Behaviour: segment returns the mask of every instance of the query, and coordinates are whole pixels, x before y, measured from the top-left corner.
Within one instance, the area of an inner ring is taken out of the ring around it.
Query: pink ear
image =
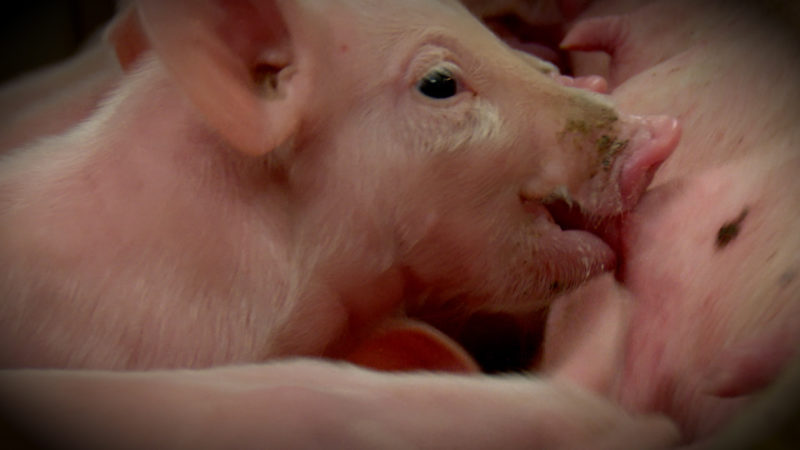
[[[132,7],[128,7],[117,16],[107,30],[105,38],[114,48],[120,65],[124,71],[128,71],[142,53],[149,49],[149,43],[142,29],[136,9]]]
[[[245,0],[141,0],[139,4],[140,20],[152,46],[160,59],[206,121],[208,125],[214,129],[236,149],[247,155],[260,156],[272,150],[296,133],[302,109],[301,93],[307,90],[296,85],[300,83],[285,17],[284,2],[264,0],[256,2]],[[258,84],[255,74],[264,55],[270,55],[271,60],[267,62],[277,73],[275,90]]]
[[[622,44],[629,27],[629,22],[627,16],[608,16],[602,17],[591,18],[579,21],[573,28],[569,30],[560,44],[561,48],[566,50],[589,51],[601,51],[613,55],[617,48]]]
[[[389,322],[360,343],[345,359],[361,366],[387,371],[405,371],[422,370],[467,373],[480,372],[479,368],[473,360],[460,346],[438,330],[424,323],[407,319]]]

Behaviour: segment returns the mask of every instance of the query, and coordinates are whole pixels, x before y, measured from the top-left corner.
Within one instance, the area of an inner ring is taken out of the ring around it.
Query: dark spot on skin
[[[559,293],[563,291],[565,287],[560,281],[555,281],[551,283],[550,288],[551,292],[555,293]]]
[[[556,134],[559,142],[570,144],[574,148],[587,151],[594,150],[598,156],[598,163],[606,170],[610,169],[618,153],[624,150],[629,141],[618,139],[614,129],[618,117],[613,110],[594,107],[590,108],[587,104],[586,116],[578,119],[568,119],[563,129]]]
[[[576,132],[581,134],[585,134],[589,132],[589,127],[586,121],[570,119],[567,123],[565,127],[564,132]]]
[[[596,116],[590,121],[583,119],[568,119],[568,120],[564,128],[559,134],[563,136],[564,134],[571,133],[577,134],[585,137],[592,133],[602,131],[610,131],[612,127],[618,119],[617,115],[612,111],[602,111],[596,113]]]
[[[716,241],[717,248],[720,249],[728,245],[731,241],[737,237],[741,230],[741,225],[749,211],[746,207],[735,220],[725,223],[718,231]]]
[[[596,147],[597,146],[598,153],[602,155],[604,153],[611,147],[612,141],[611,137],[605,134],[601,136],[597,139]]]
[[[349,46],[345,44],[342,44],[340,47],[340,49],[341,53],[345,53],[349,51]]]
[[[597,147],[598,145],[598,151],[602,157],[602,165],[605,170],[609,170],[616,156],[628,146],[628,140],[620,140],[604,135],[598,139]]]
[[[786,287],[792,283],[795,279],[797,276],[797,271],[795,270],[788,270],[781,275],[779,279],[779,284],[780,282],[781,287]]]

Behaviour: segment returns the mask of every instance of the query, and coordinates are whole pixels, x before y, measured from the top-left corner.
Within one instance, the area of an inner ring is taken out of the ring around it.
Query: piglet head
[[[674,119],[631,117],[619,112],[601,92],[605,83],[596,77],[573,79],[559,75],[552,64],[507,46],[455,1],[412,1],[401,5],[351,0],[322,3],[242,0],[233,2],[171,2],[169,7],[143,0],[141,10],[157,52],[209,124],[244,157],[269,157],[271,166],[283,166],[299,260],[307,247],[329,276],[357,286],[387,270],[398,269],[417,297],[475,307],[537,307],[557,293],[615,265],[613,249],[592,233],[635,204],[655,169],[677,144],[678,129]],[[367,260],[378,274],[353,276],[355,266],[363,270]],[[179,30],[169,19],[184,14],[193,16]]]
[[[559,75],[552,65],[488,38],[479,42],[480,30],[461,35],[469,52],[462,66],[452,70],[462,92],[444,101],[428,99],[429,106],[443,111],[437,122],[447,124],[446,117],[453,115],[453,129],[467,122],[469,130],[456,135],[460,140],[446,140],[443,130],[435,134],[443,148],[428,152],[427,166],[417,169],[428,178],[414,185],[426,188],[427,198],[438,205],[422,202],[428,215],[417,215],[429,219],[431,233],[410,251],[415,266],[424,286],[446,285],[448,290],[436,291],[435,297],[458,298],[459,305],[476,294],[482,308],[502,310],[540,307],[555,295],[605,271],[613,270],[616,264],[615,250],[618,219],[637,203],[655,171],[677,145],[680,133],[677,121],[668,117],[645,117],[623,114],[601,93],[606,87],[601,77],[573,78]],[[433,265],[436,255],[460,255],[450,264]]]

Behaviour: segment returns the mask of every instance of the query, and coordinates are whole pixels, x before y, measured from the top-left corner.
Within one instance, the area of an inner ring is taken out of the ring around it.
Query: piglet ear
[[[236,149],[246,155],[259,156],[268,153],[295,134],[300,121],[303,92],[307,92],[307,87],[300,87],[295,54],[290,36],[287,16],[297,17],[291,3],[278,0],[142,0],[138,3],[139,19],[151,45],[160,59],[209,125]]]
[[[362,340],[344,359],[361,366],[383,371],[401,372],[406,371],[433,371],[459,373],[478,373],[480,368],[467,352],[451,339],[430,325],[410,319],[395,319],[379,326],[373,333]]]
[[[119,13],[106,30],[105,38],[111,45],[114,49],[119,63],[122,69],[127,72],[137,60],[141,54],[148,50],[149,44],[142,28],[136,8],[132,7],[128,7]]]

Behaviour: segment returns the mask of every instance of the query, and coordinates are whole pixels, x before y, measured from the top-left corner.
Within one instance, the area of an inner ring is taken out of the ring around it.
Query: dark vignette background
[[[3,0],[0,7],[0,84],[26,72],[72,56],[114,13],[114,0]]]
[[[115,0],[1,0],[0,5],[0,85],[26,73],[72,56],[89,40],[96,36],[100,29],[111,17],[115,10]],[[797,362],[793,374],[783,379],[782,383],[791,385],[772,390],[773,395],[753,407],[751,414],[738,420],[730,427],[734,432],[717,441],[714,450],[743,449],[787,450],[791,448],[800,448],[800,409],[796,404],[800,395],[800,362]],[[795,24],[800,35],[800,0],[766,0],[765,3],[786,14],[786,18]],[[10,431],[0,426],[0,447],[17,440],[6,434]],[[764,429],[769,430],[768,437],[755,437],[750,434],[760,435]],[[764,419],[755,423],[747,422],[758,416]]]

